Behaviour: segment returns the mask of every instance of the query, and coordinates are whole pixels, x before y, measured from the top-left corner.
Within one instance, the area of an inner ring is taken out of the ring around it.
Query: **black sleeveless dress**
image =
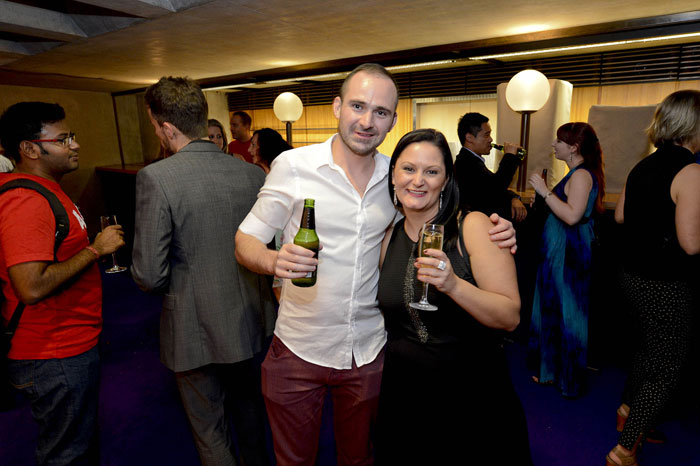
[[[700,257],[687,255],[679,244],[676,229],[676,205],[671,197],[670,190],[673,181],[679,172],[689,164],[695,163],[693,153],[680,146],[666,143],[637,164],[628,176],[625,190],[623,260],[622,289],[631,307],[633,335],[638,341],[632,368],[625,386],[621,401],[629,405],[631,409],[618,443],[628,449],[632,448],[641,432],[648,432],[659,419],[675,395],[689,361],[689,356],[695,334],[693,321],[700,306],[698,283],[700,279]]]
[[[379,306],[384,315],[388,338],[380,396],[375,443],[376,464],[406,465],[461,464],[522,465],[531,465],[526,422],[521,404],[513,388],[498,333],[482,325],[447,296],[430,287],[428,300],[440,308],[436,311],[415,311],[406,304],[420,298],[422,286],[415,278],[416,245],[406,236],[402,221],[395,226],[381,272],[378,293]],[[468,261],[454,247],[446,251],[456,275],[475,285]]]

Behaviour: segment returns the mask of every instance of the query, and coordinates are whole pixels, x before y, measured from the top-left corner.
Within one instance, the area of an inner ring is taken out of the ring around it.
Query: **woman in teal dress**
[[[528,180],[551,211],[544,225],[532,314],[530,337],[530,354],[536,375],[532,377],[535,382],[557,385],[564,397],[575,397],[580,395],[585,377],[587,354],[589,295],[591,267],[591,250],[594,237],[592,215],[594,209],[601,212],[604,187],[602,152],[594,129],[585,122],[563,124],[557,131],[557,138],[552,144],[556,158],[565,162],[570,171],[550,192],[545,182],[537,173]]]

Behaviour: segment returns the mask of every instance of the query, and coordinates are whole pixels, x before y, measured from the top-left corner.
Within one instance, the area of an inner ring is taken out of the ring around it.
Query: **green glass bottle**
[[[315,253],[314,257],[318,257],[319,244],[319,240],[315,230],[315,226],[314,199],[304,199],[304,207],[299,230],[294,239],[294,244],[298,245],[311,250]],[[292,283],[297,286],[304,287],[314,286],[316,282],[317,270],[308,272],[306,276],[301,278],[292,279]]]
[[[519,147],[518,146],[516,154],[521,160],[527,155],[527,150],[523,148]],[[491,143],[491,147],[495,149],[500,151],[504,151],[504,146],[499,144],[493,143]]]

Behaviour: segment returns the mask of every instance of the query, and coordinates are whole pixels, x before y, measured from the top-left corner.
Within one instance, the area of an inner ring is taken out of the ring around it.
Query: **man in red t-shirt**
[[[252,157],[249,151],[252,136],[250,131],[252,120],[250,116],[245,111],[235,111],[232,116],[230,126],[233,139],[228,146],[228,153],[248,162],[253,163]]]
[[[0,185],[19,178],[29,179],[42,185],[56,195],[70,218],[69,233],[54,256],[55,218],[48,201],[35,190],[22,188],[9,190],[0,196],[0,280],[4,297],[2,319],[6,326],[20,301],[25,304],[8,356],[8,370],[11,383],[29,398],[34,418],[40,426],[36,456],[39,464],[97,464],[98,458],[95,441],[98,397],[99,359],[96,347],[102,324],[102,298],[100,273],[96,262],[102,256],[111,254],[124,244],[122,228],[118,226],[107,227],[90,245],[84,220],[78,209],[61,189],[59,182],[63,175],[78,168],[78,144],[65,119],[65,112],[59,105],[39,102],[22,102],[9,107],[0,118],[0,141],[7,156],[14,159],[15,168],[12,173],[0,174]]]

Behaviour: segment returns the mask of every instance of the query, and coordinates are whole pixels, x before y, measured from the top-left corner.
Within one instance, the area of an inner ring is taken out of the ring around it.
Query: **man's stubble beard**
[[[362,144],[358,144],[353,141],[350,135],[347,139],[341,129],[340,125],[338,125],[337,132],[346,147],[355,154],[359,156],[371,156],[375,154],[379,145],[383,142],[383,139],[368,149],[368,147]]]

